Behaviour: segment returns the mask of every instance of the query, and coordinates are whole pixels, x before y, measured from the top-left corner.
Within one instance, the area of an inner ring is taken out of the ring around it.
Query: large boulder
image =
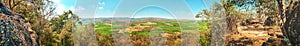
[[[34,31],[28,29],[30,29],[30,24],[26,24],[24,19],[25,18],[19,15],[11,14],[13,13],[9,11],[5,5],[0,1],[0,46],[37,46],[39,45],[37,41],[37,36]]]

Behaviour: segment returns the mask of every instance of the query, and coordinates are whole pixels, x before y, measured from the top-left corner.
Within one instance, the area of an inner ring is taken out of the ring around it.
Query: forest
[[[95,20],[90,22],[89,21],[85,22],[74,11],[70,10],[64,11],[64,14],[57,14],[55,11],[57,6],[55,5],[53,1],[45,0],[1,0],[0,3],[0,46],[124,46],[122,45],[129,46],[300,46],[300,16],[300,0],[218,0],[218,2],[212,3],[214,5],[208,9],[202,10],[198,12],[195,18],[203,18],[206,20],[192,20],[180,21],[185,23],[180,23],[176,20],[172,19],[160,18],[135,18],[131,21],[123,21],[127,19],[121,18],[114,19],[112,18],[92,18]],[[124,27],[124,25],[117,25],[120,24],[126,24],[130,26]],[[189,30],[181,30],[183,29],[191,29]],[[184,35],[186,34],[194,34],[192,35]],[[119,28],[124,28],[124,29],[119,30]],[[192,36],[197,36],[195,38]],[[193,39],[195,39],[196,43]],[[187,27],[180,27],[185,26]]]

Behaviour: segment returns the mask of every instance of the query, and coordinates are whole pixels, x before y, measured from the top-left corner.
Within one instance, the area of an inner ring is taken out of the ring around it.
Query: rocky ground
[[[251,19],[250,21],[245,23],[242,25],[237,27],[237,29],[238,29],[236,33],[229,34],[227,37],[226,44],[226,46],[283,46],[287,45],[287,42],[283,40],[284,38],[284,37],[281,31],[279,26],[265,26],[263,21],[261,21],[258,19]]]

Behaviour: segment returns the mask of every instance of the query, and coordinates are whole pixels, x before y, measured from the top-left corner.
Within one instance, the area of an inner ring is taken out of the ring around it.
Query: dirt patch
[[[283,35],[281,31],[279,26],[264,26],[264,23],[261,21],[257,21],[260,19],[251,19],[253,20],[249,20],[251,21],[247,23],[247,25],[243,24],[245,25],[238,26],[238,31],[239,32],[230,34],[225,38],[227,38],[226,41],[226,46],[263,46],[261,45],[266,46],[272,46],[270,45],[281,46],[287,44],[287,42],[283,41],[284,36]]]

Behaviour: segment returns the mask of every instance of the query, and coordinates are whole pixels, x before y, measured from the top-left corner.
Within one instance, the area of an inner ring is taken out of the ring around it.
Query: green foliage
[[[168,33],[172,33],[171,34],[175,32],[180,32],[180,28],[178,23],[175,21],[172,22],[160,23],[159,22],[157,26],[161,28],[164,32]],[[174,25],[172,26],[167,26],[167,24]]]
[[[112,31],[111,30],[111,25],[106,25],[103,23],[100,22],[96,23],[94,27],[95,29],[95,30],[99,32],[101,36],[107,36],[111,35]]]
[[[209,30],[204,30],[206,31],[200,31],[200,34],[199,39],[200,37],[199,41],[202,46],[210,46],[210,43],[211,35]]]
[[[149,36],[149,32],[131,32],[129,33],[135,35],[140,36]]]
[[[41,32],[46,34],[44,34],[40,34],[42,35],[45,35],[45,36],[42,37],[46,37],[42,39],[46,39],[49,41],[46,41],[40,45],[57,45],[68,46],[73,45],[72,32],[72,27],[74,23],[78,21],[78,16],[74,15],[71,11],[68,11],[58,17],[56,18],[51,19],[48,24],[49,28],[45,28],[50,30],[44,30],[46,31],[50,31],[52,32],[47,32],[47,33],[51,33],[49,34],[47,34],[46,33],[46,32],[45,32]],[[53,35],[51,37],[47,36],[46,35]],[[53,42],[48,42],[51,41]],[[50,38],[52,39],[49,39]]]
[[[198,21],[199,30],[209,30],[210,28],[210,23],[211,25],[210,21],[200,21],[199,23]]]

